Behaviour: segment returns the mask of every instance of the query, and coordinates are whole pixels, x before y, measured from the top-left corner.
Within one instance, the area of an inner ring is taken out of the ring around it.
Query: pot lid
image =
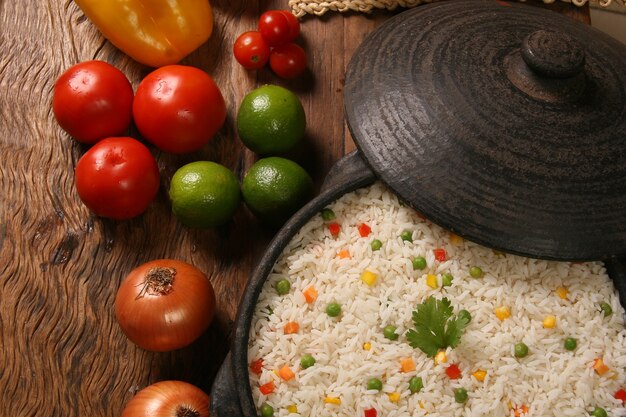
[[[626,253],[626,47],[603,33],[551,11],[516,3],[491,0],[451,0],[413,8],[395,16],[371,33],[355,52],[346,74],[345,101],[347,123],[362,155],[383,182],[390,186],[402,199],[437,224],[468,239],[499,250],[539,258],[569,260],[593,260]]]

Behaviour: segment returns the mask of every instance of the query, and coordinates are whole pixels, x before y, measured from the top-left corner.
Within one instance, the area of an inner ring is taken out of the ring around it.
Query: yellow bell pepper
[[[158,67],[176,63],[203,44],[211,35],[213,24],[212,10],[208,0],[74,0],[83,12],[112,44],[137,61],[152,67]]]

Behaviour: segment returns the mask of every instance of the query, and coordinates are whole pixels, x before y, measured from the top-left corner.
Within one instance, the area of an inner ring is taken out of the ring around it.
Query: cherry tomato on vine
[[[132,113],[133,92],[131,84],[122,72],[106,62],[93,60],[76,64],[65,71],[57,80],[54,87],[52,104],[54,115],[61,128],[81,143],[93,144],[102,139],[123,134],[130,125]]]
[[[198,338],[209,326],[214,316],[216,300],[212,284],[204,273],[192,265],[181,261],[170,259],[158,259],[143,264],[132,270],[119,287],[115,301],[115,316],[122,330],[131,341],[146,350],[163,352],[185,347]]]
[[[290,42],[294,40],[299,36],[300,32],[300,23],[297,17],[290,12],[286,10],[281,10],[281,11],[286,17],[288,21],[290,28],[290,33],[289,37],[288,42]]]
[[[295,78],[304,72],[307,64],[307,59],[305,51],[299,45],[292,43],[289,43],[275,47],[271,52],[270,57],[270,66],[275,74],[282,78],[289,79]]]
[[[122,413],[122,417],[176,417],[180,416],[209,417],[210,397],[199,388],[191,384],[181,381],[169,380],[155,383],[139,391],[129,402]]]
[[[178,65],[169,65],[157,69],[146,76],[138,86],[133,104],[133,114],[136,126],[143,137],[163,151],[177,154],[197,151],[207,144],[222,126],[226,117],[226,107],[223,96],[212,78],[205,72],[195,67]]]
[[[292,24],[286,14],[281,10],[272,10],[263,13],[259,19],[258,26],[258,30],[261,34],[269,46],[276,46],[287,43],[293,40],[292,35]]]
[[[130,137],[117,137],[101,140],[85,153],[77,163],[75,173],[76,188],[83,203],[98,216],[115,219],[128,219],[143,213],[156,196],[160,181],[158,166],[154,157],[142,143]]]
[[[238,37],[234,44],[233,50],[236,60],[245,68],[250,70],[262,68],[268,61],[270,54],[270,48],[259,32],[255,31],[248,31]]]

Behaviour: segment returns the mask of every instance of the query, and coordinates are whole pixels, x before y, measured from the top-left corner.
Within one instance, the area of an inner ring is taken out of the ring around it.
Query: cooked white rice
[[[252,323],[248,360],[263,359],[262,374],[249,373],[256,405],[270,404],[278,415],[363,417],[366,409],[374,408],[380,416],[511,416],[525,404],[529,416],[585,416],[596,407],[603,407],[611,417],[626,416],[626,408],[613,394],[626,386],[626,345],[625,314],[614,288],[601,263],[572,263],[545,261],[502,254],[456,237],[419,217],[415,211],[399,203],[396,196],[379,183],[346,195],[331,205],[342,232],[334,239],[321,215],[313,217],[290,242],[264,286]],[[458,347],[446,351],[448,363],[438,363],[407,343],[405,332],[413,327],[411,312],[431,295],[449,298],[456,312],[466,308],[473,317]],[[288,295],[277,295],[274,284],[285,277],[293,284]],[[342,314],[335,319],[324,313],[328,303],[337,301],[342,306]],[[407,382],[415,375],[423,379],[424,389],[411,395]],[[513,345],[523,341],[531,352],[520,360],[513,355]],[[370,288],[359,277],[366,269],[379,275],[376,284]],[[463,371],[461,379],[451,380],[444,371],[453,362]],[[385,383],[381,392],[366,390],[367,381],[375,376]],[[454,388],[466,388],[470,399],[464,404],[455,403]],[[319,295],[312,304],[307,304],[302,291],[313,284]],[[307,353],[315,356],[316,364],[308,369],[300,369],[300,357]],[[406,373],[400,371],[400,359],[413,358],[417,370]],[[611,370],[600,377],[591,366],[600,357]],[[383,338],[384,326],[397,325],[398,341]],[[296,376],[285,383],[276,372],[287,364]],[[427,269],[414,271],[411,260],[418,255],[427,259]],[[493,312],[499,306],[508,306],[512,315],[501,322]],[[301,326],[297,334],[284,335],[283,326],[293,320]],[[573,353],[564,349],[564,338],[575,337],[579,345]],[[441,288],[441,275],[448,272],[455,276],[451,287]],[[275,391],[267,396],[260,393],[259,386],[274,380]],[[541,321],[548,315],[557,316],[555,328],[545,329]],[[449,260],[436,262],[433,249],[445,248]],[[614,313],[606,318],[599,308],[601,301],[611,304]],[[471,278],[468,269],[478,265],[484,272],[483,278]],[[369,237],[361,237],[357,227],[364,222],[372,228]],[[438,290],[426,285],[426,274],[437,275]],[[479,368],[488,372],[482,383],[471,374]],[[399,236],[405,230],[413,231],[413,242],[405,242]],[[371,251],[370,242],[378,238],[383,244],[379,251]],[[569,291],[564,300],[554,291],[561,286]],[[348,250],[352,258],[339,258],[338,252]],[[341,404],[325,403],[326,397],[338,398]],[[400,393],[399,401],[390,401],[389,393]]]

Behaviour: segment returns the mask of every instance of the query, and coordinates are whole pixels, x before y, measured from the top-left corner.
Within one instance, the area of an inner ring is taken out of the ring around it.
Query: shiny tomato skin
[[[170,65],[159,68],[147,75],[138,86],[133,104],[133,115],[136,127],[144,138],[165,152],[179,154],[197,151],[207,144],[221,128],[226,118],[226,107],[224,99],[214,80],[205,72],[195,67],[179,65]]]
[[[294,40],[299,36],[300,32],[300,23],[297,17],[287,10],[280,10],[286,17],[290,27],[290,34],[287,40],[290,42]]]
[[[258,24],[258,30],[261,34],[269,46],[278,46],[290,42],[293,38],[291,37],[292,31],[292,27],[289,19],[282,10],[271,10],[266,12],[265,12],[260,16]]]
[[[119,70],[106,62],[94,60],[79,63],[66,70],[57,80],[54,87],[52,105],[55,118],[63,130],[81,143],[92,144],[102,139],[123,134],[129,127],[132,115],[133,89],[127,77]]]
[[[245,69],[254,70],[262,68],[268,61],[270,54],[270,48],[265,41],[259,32],[255,31],[247,31],[238,37],[234,44],[233,52],[236,59]]]
[[[286,79],[292,79],[297,77],[303,73],[306,68],[307,62],[306,51],[298,45],[294,43],[288,43],[276,47],[271,51],[270,58],[270,66],[273,72],[280,77]]]
[[[120,220],[136,217],[145,211],[158,192],[160,181],[158,166],[154,157],[145,145],[130,137],[114,137],[101,140],[85,153],[77,163],[75,171],[76,188],[83,203],[98,216]]]

